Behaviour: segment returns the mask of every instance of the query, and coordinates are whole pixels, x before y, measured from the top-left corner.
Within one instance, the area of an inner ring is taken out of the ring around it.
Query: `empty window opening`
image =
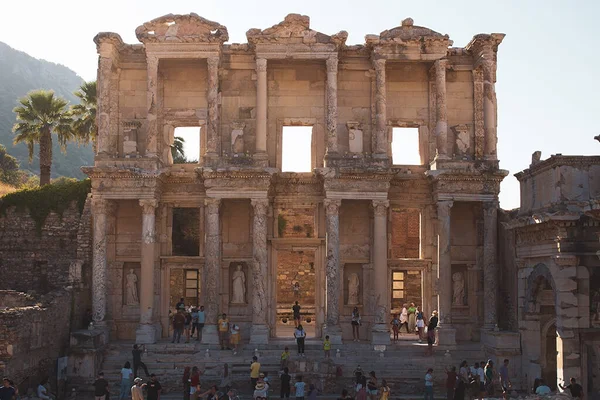
[[[419,151],[419,132],[418,128],[412,128],[402,127],[400,128],[393,128],[392,145],[392,161],[394,165],[421,165],[421,159]]]
[[[174,131],[174,139],[171,145],[171,152],[174,164],[197,163],[200,159],[200,144],[201,128],[197,126],[192,127],[177,127]]]
[[[282,134],[282,172],[311,172],[312,148],[312,126],[284,126]]]
[[[173,208],[172,235],[172,255],[177,256],[199,256],[200,232],[200,212],[199,208]]]

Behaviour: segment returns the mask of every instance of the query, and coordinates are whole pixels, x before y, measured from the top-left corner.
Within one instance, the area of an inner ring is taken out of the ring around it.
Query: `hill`
[[[0,144],[4,144],[10,154],[17,158],[22,168],[39,175],[39,162],[37,148],[31,165],[28,161],[28,154],[26,146],[22,144],[14,146],[12,143],[14,135],[11,128],[15,122],[15,114],[11,111],[17,104],[17,99],[25,95],[30,91],[36,89],[54,90],[56,94],[63,97],[73,104],[78,102],[73,93],[80,86],[83,81],[75,72],[64,66],[43,60],[36,59],[23,52],[14,49],[4,43],[0,42]],[[84,174],[80,170],[81,165],[92,165],[93,157],[91,146],[78,146],[74,144],[69,144],[66,155],[61,152],[56,140],[54,140],[53,155],[52,177],[65,176],[70,177],[83,178]]]

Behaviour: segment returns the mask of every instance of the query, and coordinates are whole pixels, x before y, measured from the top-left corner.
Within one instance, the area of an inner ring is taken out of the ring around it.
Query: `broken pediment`
[[[334,44],[338,48],[344,45],[348,35],[347,31],[342,31],[334,35],[330,36],[310,29],[310,17],[298,14],[288,14],[282,22],[269,28],[263,30],[259,29],[251,29],[245,33],[250,44],[282,42],[280,43],[296,43],[311,44],[315,43],[322,44]]]
[[[139,40],[144,43],[171,42],[180,43],[225,43],[229,38],[227,28],[219,23],[211,21],[201,17],[194,13],[184,15],[177,15],[169,14],[152,20],[143,24],[136,29],[136,35]]]

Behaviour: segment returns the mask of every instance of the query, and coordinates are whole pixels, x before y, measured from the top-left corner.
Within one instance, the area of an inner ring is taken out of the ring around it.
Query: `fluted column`
[[[327,249],[326,270],[326,327],[325,334],[328,334],[333,343],[341,343],[341,331],[339,323],[339,303],[341,274],[339,260],[339,211],[341,204],[341,200],[333,199],[325,199],[324,203],[326,214],[326,245]]]
[[[110,109],[111,85],[113,62],[112,58],[100,55],[98,63],[97,114],[98,133],[97,136],[97,154],[101,156],[109,155],[111,154],[110,143]]]
[[[436,129],[435,127],[437,155],[438,159],[444,159],[449,158],[447,154],[448,150],[447,131],[448,131],[447,114],[446,78],[447,60],[437,60],[434,65],[436,82]]]
[[[376,295],[377,300],[373,330],[373,344],[389,344],[390,342],[388,323],[389,311],[389,294],[388,285],[389,279],[388,275],[387,252],[387,221],[389,201],[385,200],[373,200],[372,204],[374,217],[373,242],[373,276],[372,287]]]
[[[337,88],[338,66],[338,60],[337,56],[328,58],[326,61],[327,75],[327,89],[326,93],[327,103],[326,126],[327,130],[327,154],[331,156],[338,153],[337,121],[338,117],[337,104]]]
[[[439,318],[438,343],[445,345],[452,345],[456,344],[455,331],[451,324],[452,291],[451,264],[451,209],[453,205],[453,201],[438,201],[437,205],[438,231],[438,288],[439,302],[438,306]]]
[[[218,156],[218,145],[219,141],[218,132],[218,121],[219,117],[218,98],[218,90],[219,80],[218,75],[219,57],[212,57],[207,59],[208,71],[207,86],[208,84],[207,95],[208,110],[207,133],[207,146],[205,156],[207,160],[214,159]]]
[[[146,157],[153,158],[158,157],[158,150],[157,146],[158,140],[158,123],[157,119],[158,109],[158,73],[159,57],[147,55],[147,124],[146,151],[145,153]]]
[[[375,71],[375,105],[376,113],[375,136],[375,153],[381,156],[387,157],[388,148],[387,137],[387,113],[386,90],[386,59],[377,59],[372,61]]]
[[[136,332],[136,343],[155,343],[158,338],[154,310],[155,263],[156,229],[156,209],[158,205],[158,201],[154,199],[143,199],[138,201],[142,209],[142,230],[141,253],[141,271],[140,298],[140,325]]]
[[[256,112],[256,157],[262,160],[267,160],[267,100],[267,60],[263,58],[256,58],[257,87]]]
[[[205,264],[203,278],[203,295],[205,307],[206,319],[206,323],[203,332],[202,342],[206,344],[218,344],[217,317],[219,306],[220,273],[221,255],[220,232],[220,222],[219,211],[221,200],[216,198],[207,198],[205,201],[205,221],[206,243]]]
[[[109,201],[102,199],[93,199],[92,205],[93,221],[93,255],[92,278],[92,306],[93,320],[95,325],[103,326],[105,323],[107,304],[107,261],[106,257],[107,241],[107,216],[110,212],[110,205]]]
[[[495,66],[493,61],[493,51],[491,47],[485,51],[484,60],[481,64],[483,69],[484,91],[483,109],[484,111],[484,123],[485,147],[484,158],[491,160],[497,160],[497,137],[496,104],[496,97],[494,77],[494,72]]]
[[[483,205],[484,249],[483,258],[484,264],[483,268],[484,280],[484,291],[486,295],[484,303],[484,328],[489,329],[494,329],[498,322],[497,317],[497,261],[496,257],[497,241],[497,214],[498,204],[495,202],[485,202]]]
[[[269,204],[268,199],[251,199],[251,204],[253,208],[253,253],[252,276],[253,280],[252,321],[252,325],[250,341],[251,344],[263,344],[268,343],[269,333],[267,322],[268,303],[267,298],[267,288],[266,283],[269,278],[267,260],[267,213]]]

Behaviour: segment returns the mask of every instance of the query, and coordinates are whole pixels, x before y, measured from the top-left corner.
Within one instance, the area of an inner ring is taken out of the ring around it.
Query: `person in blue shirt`
[[[300,375],[296,377],[297,381],[294,386],[295,392],[295,396],[296,400],[304,400],[305,392],[305,384],[303,381],[303,377]]]

